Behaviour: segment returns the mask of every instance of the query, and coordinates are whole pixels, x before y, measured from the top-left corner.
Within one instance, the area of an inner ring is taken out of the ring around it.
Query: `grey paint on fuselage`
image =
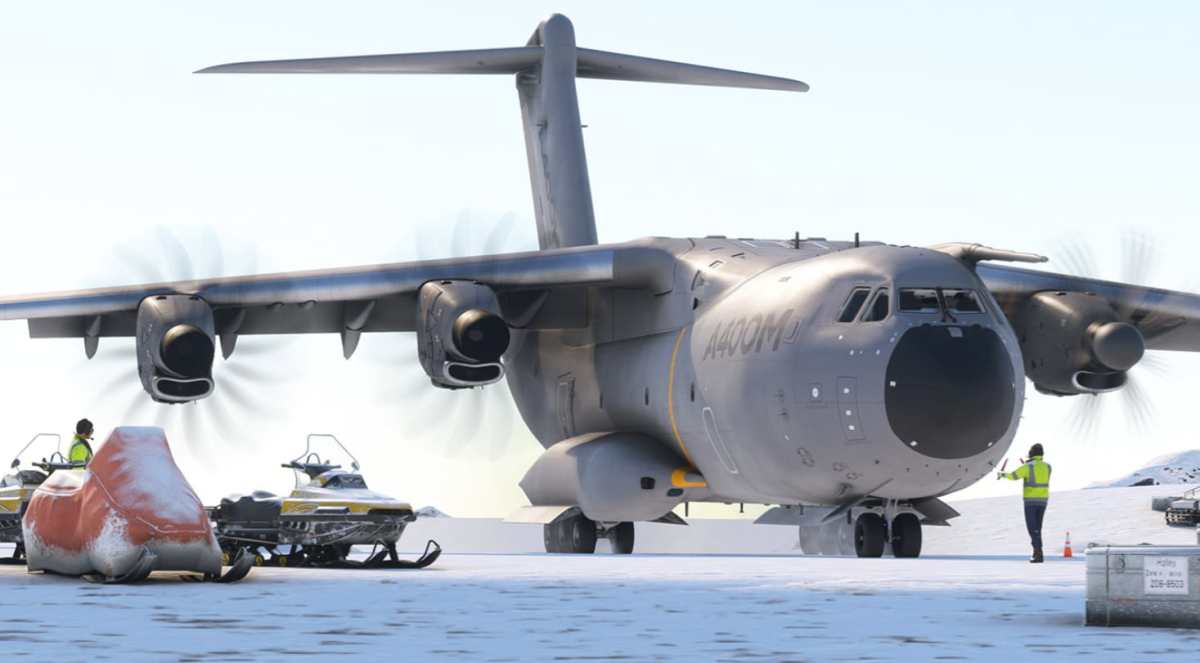
[[[681,465],[693,464],[706,478],[714,501],[835,504],[859,495],[906,499],[945,494],[967,486],[990,472],[1008,448],[1017,428],[1024,387],[1020,350],[1011,328],[974,272],[957,259],[930,249],[803,240],[797,249],[791,240],[688,239],[646,241],[676,254],[675,288],[669,293],[631,304],[644,313],[635,325],[625,318],[620,303],[600,290],[587,293],[591,324],[581,330],[518,332],[505,360],[510,389],[527,424],[546,448],[564,439],[591,432],[637,431],[649,434],[678,452]],[[954,327],[977,324],[998,334],[1012,364],[1014,396],[1007,429],[983,451],[964,458],[942,459],[924,455],[892,431],[885,408],[886,370],[898,340],[911,328],[924,325]],[[938,314],[897,312],[896,287],[933,287],[973,289],[984,303],[984,312],[960,314],[953,323]],[[892,312],[883,321],[839,323],[836,318],[849,293],[856,287],[889,288]]]

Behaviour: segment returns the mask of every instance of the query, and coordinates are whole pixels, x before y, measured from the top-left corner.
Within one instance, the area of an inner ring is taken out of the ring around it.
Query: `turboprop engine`
[[[1142,358],[1145,350],[1144,338],[1136,327],[1121,321],[1107,300],[1094,294],[1079,292],[1050,291],[1035,294],[1027,302],[1020,313],[1018,331],[1027,374],[1039,391],[1059,395],[1071,395],[1112,391],[1125,385],[1128,371]]]
[[[194,401],[209,396],[213,390],[212,370],[215,330],[214,317],[210,305],[197,295],[155,295],[144,299],[138,307],[136,346],[139,376],[144,388],[155,401],[173,403]]]
[[[425,283],[419,291],[417,323],[418,353],[421,365],[436,386],[450,389],[465,388],[490,384],[500,380],[505,372],[499,360],[508,347],[510,339],[508,326],[499,313],[500,307],[494,291],[485,285],[469,281],[442,280]]]

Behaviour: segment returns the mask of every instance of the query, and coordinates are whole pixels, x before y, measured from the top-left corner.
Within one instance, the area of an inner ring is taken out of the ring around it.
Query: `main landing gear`
[[[597,541],[601,538],[606,538],[610,543],[614,554],[632,554],[634,546],[634,522],[608,523],[597,523],[575,510],[544,526],[544,542],[546,553],[557,553],[590,554],[595,552]]]
[[[889,552],[896,558],[919,558],[922,545],[922,526],[918,515],[910,511],[900,511],[888,517],[890,509],[874,508],[860,509],[856,508],[832,522],[800,527],[799,538],[800,547],[806,555],[853,555],[866,558],[878,558]]]

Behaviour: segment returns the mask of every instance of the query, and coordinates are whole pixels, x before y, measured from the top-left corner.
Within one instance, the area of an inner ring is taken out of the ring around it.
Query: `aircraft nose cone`
[[[1008,431],[1015,405],[1014,377],[1011,359],[1000,338],[992,329],[979,326],[956,327],[924,325],[910,329],[900,338],[886,368],[885,407],[890,427],[901,441],[915,451],[934,458],[949,459],[969,457],[984,451]]]

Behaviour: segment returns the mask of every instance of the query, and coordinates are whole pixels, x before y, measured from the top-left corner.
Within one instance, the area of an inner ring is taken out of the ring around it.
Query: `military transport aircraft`
[[[540,251],[88,290],[0,299],[0,319],[27,319],[32,338],[80,337],[90,358],[102,337],[135,337],[139,377],[150,398],[168,403],[204,399],[215,387],[210,373],[217,342],[228,359],[241,334],[339,333],[347,359],[365,332],[416,332],[420,363],[436,389],[482,388],[506,378],[523,420],[546,449],[520,483],[531,504],[512,518],[543,523],[549,552],[593,552],[598,537],[608,537],[617,553],[633,550],[634,521],[683,522],[673,509],[691,500],[775,504],[759,521],[799,526],[805,552],[919,556],[922,525],[943,525],[957,514],[939,498],[991,474],[1017,433],[1027,377],[1039,392],[1065,396],[1120,390],[1145,350],[1200,351],[1200,296],[993,264],[1046,260],[1035,255],[957,242],[926,248],[818,239],[653,238],[598,245],[575,88],[576,77],[805,92],[803,82],[576,47],[571,21],[557,14],[540,23],[525,46],[482,50],[236,63],[204,69],[205,73],[514,74],[523,120]]]

